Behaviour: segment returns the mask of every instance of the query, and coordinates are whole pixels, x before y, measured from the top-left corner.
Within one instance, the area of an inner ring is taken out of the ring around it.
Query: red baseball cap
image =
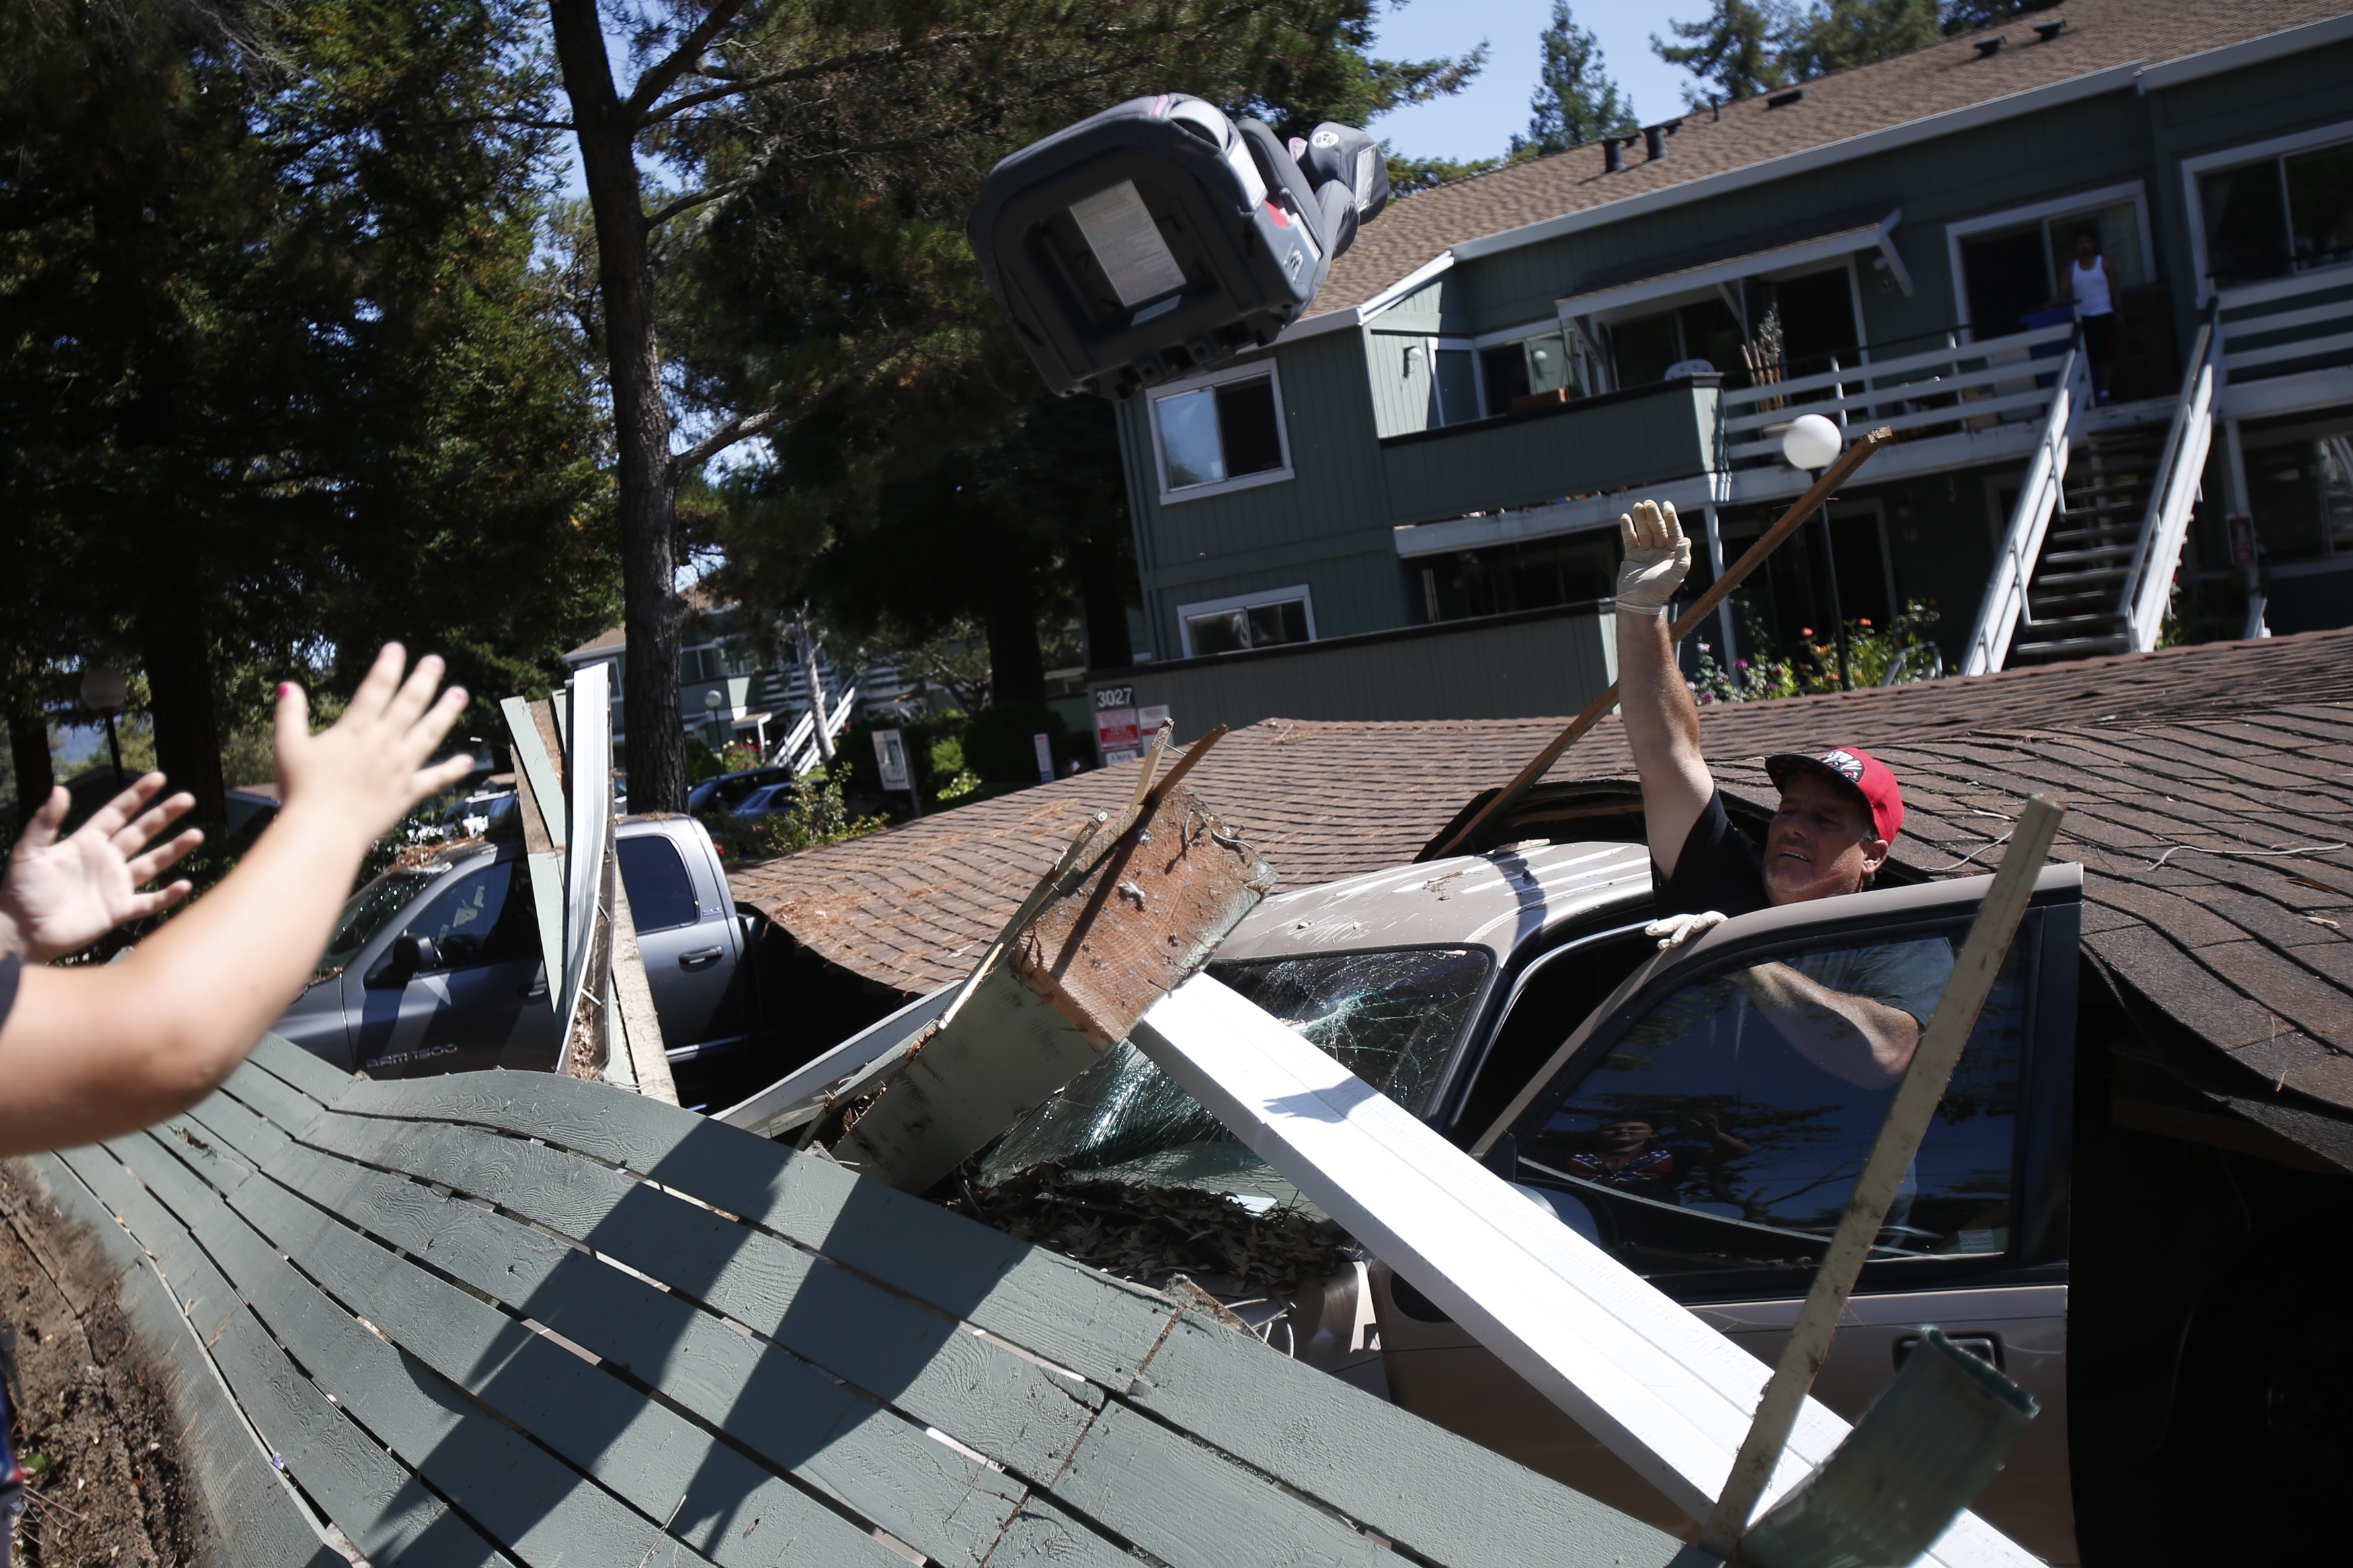
[[[1878,838],[1891,843],[1900,831],[1905,812],[1896,777],[1883,763],[1857,748],[1844,747],[1819,754],[1780,753],[1765,758],[1765,768],[1776,785],[1786,789],[1791,779],[1803,772],[1823,776],[1856,795],[1871,814]]]

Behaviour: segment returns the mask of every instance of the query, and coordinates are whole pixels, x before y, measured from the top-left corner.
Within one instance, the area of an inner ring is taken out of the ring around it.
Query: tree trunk
[[[818,642],[804,610],[798,619],[798,637],[806,688],[813,716],[813,731],[819,754],[824,763],[829,764],[835,760],[835,749],[830,730],[828,699],[821,680]]]
[[[47,720],[27,691],[21,688],[12,692],[6,705],[6,718],[16,799],[16,816],[19,827],[47,800],[55,784]]]
[[[1093,669],[1121,668],[1134,662],[1127,608],[1135,596],[1138,584],[1124,513],[1100,521],[1087,531],[1075,563],[1079,577],[1089,668]]]
[[[146,619],[150,630],[142,653],[148,681],[157,768],[166,775],[168,790],[190,793],[195,799],[191,820],[213,825],[226,821],[226,806],[217,719],[201,612],[193,601],[151,607]]]
[[[1045,697],[1044,660],[1038,633],[1037,605],[1018,574],[1006,573],[1014,582],[1002,583],[989,595],[983,618],[991,662],[990,689],[993,704],[1043,703]]]
[[[625,596],[624,719],[629,798],[635,811],[684,811],[689,781],[681,705],[680,665],[683,605],[676,593],[675,499],[670,459],[670,422],[660,385],[651,268],[634,150],[636,118],[617,95],[595,0],[555,0],[550,10],[554,40],[572,111],[596,230],[617,447],[617,503]]]

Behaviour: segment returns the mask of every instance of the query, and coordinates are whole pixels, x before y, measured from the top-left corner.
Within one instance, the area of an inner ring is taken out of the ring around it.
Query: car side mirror
[[[371,978],[371,985],[385,987],[401,987],[417,974],[440,967],[440,956],[434,940],[427,936],[405,934],[395,939],[384,963]]]

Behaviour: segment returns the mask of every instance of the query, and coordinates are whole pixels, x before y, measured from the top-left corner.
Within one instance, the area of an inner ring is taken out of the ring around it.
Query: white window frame
[[[1248,609],[1266,605],[1296,600],[1302,602],[1309,642],[1318,639],[1311,588],[1303,584],[1177,605],[1176,613],[1182,653],[1185,658],[1197,657],[1191,642],[1190,617]]]
[[[1278,363],[1270,358],[1187,378],[1154,390],[1147,397],[1148,431],[1155,465],[1158,500],[1165,506],[1293,479],[1293,461],[1288,436],[1288,411],[1284,404]],[[1276,431],[1282,461],[1276,469],[1171,489],[1161,436],[1159,405],[1167,398],[1237,382],[1270,378],[1276,414]]]
[[[2203,174],[2222,169],[2275,159],[2284,155],[2353,140],[2353,120],[2344,121],[2180,160],[2196,280],[2196,303],[2202,308],[2212,296],[2200,181]]]
[[[2145,183],[2137,180],[2077,192],[2055,198],[1946,224],[1949,272],[1956,302],[1956,320],[1964,331],[1973,331],[1962,264],[1961,240],[1977,234],[2014,227],[2129,200],[2135,205],[2144,268],[2153,280],[2158,264]]]

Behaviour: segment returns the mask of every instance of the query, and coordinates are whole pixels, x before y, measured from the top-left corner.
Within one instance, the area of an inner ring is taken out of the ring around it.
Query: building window
[[[2353,140],[2302,150],[2201,174],[2197,180],[2208,270],[2215,286],[2222,287],[2353,260]]]
[[[1311,593],[1305,585],[1297,585],[1224,599],[1180,605],[1177,610],[1186,657],[1237,652],[1250,648],[1306,642],[1314,638]]]
[[[1548,398],[1566,389],[1572,398],[1587,391],[1563,334],[1556,331],[1480,349],[1479,363],[1487,416],[1505,414],[1532,398]]]
[[[1620,552],[1614,529],[1555,540],[1504,544],[1427,561],[1421,569],[1425,612],[1430,621],[1444,621],[1600,600],[1612,593]]]
[[[1180,500],[1292,478],[1277,371],[1271,364],[1248,367],[1153,396],[1150,406],[1163,500]]]
[[[1963,318],[1978,341],[2026,331],[2026,316],[2053,305],[2063,270],[2074,264],[2076,235],[2090,228],[2122,288],[2130,289],[2148,281],[2145,197],[2137,182],[1952,224],[1947,228]]]

